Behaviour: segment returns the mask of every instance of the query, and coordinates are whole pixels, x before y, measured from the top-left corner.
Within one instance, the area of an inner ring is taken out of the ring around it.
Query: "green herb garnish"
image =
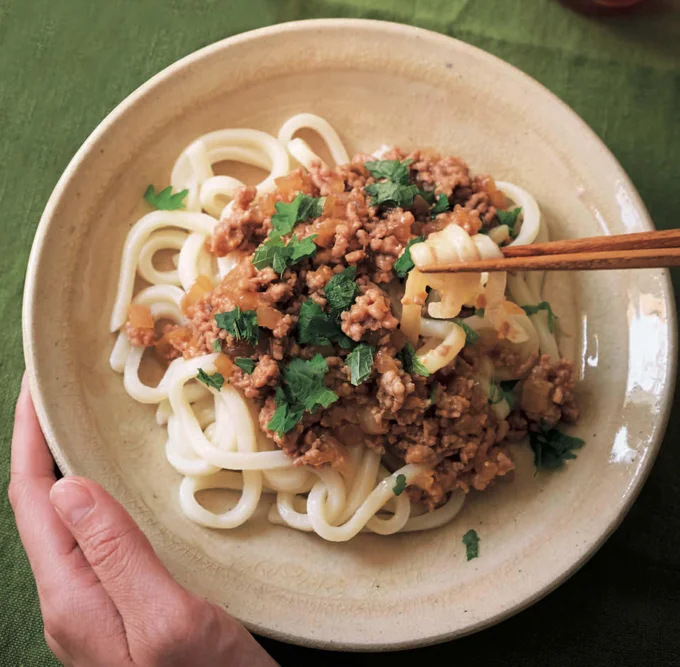
[[[175,210],[184,208],[184,199],[188,193],[187,188],[172,195],[172,186],[169,186],[158,192],[156,192],[153,185],[149,185],[144,195],[144,199],[152,206],[160,210]]]
[[[477,533],[474,529],[471,529],[463,536],[462,541],[466,548],[466,554],[467,562],[479,556],[479,545],[480,539]]]
[[[212,347],[215,351],[216,352],[221,352],[222,350],[221,339],[219,338],[215,338],[212,342]]]
[[[550,332],[553,333],[554,321],[559,319],[553,312],[549,302],[544,301],[536,305],[530,305],[520,306],[528,316],[536,315],[540,311],[544,310],[547,314],[548,327]]]
[[[508,381],[503,381],[498,384],[492,381],[490,384],[489,391],[488,402],[491,404],[496,404],[501,403],[504,399],[507,403],[512,411],[515,403],[515,395],[512,391],[519,380],[510,380]]]
[[[331,309],[334,315],[337,316],[342,312],[349,309],[352,305],[356,297],[360,293],[360,289],[355,280],[356,276],[356,266],[351,266],[338,273],[333,275],[324,288],[324,293]]]
[[[412,207],[415,195],[419,193],[416,185],[402,185],[389,181],[376,182],[365,187],[365,192],[372,196],[370,206],[376,206],[387,205],[393,207],[399,207],[405,209]]]
[[[325,198],[315,198],[302,193],[299,193],[291,203],[275,202],[275,208],[276,212],[272,217],[272,230],[269,236],[272,239],[277,239],[290,233],[298,222],[303,222],[309,219],[318,217],[322,214],[325,202]]]
[[[400,474],[395,477],[395,484],[393,488],[393,492],[395,496],[401,495],[406,488],[407,484],[405,475]]]
[[[234,359],[235,365],[248,374],[252,374],[254,370],[256,365],[255,361],[249,358],[243,357],[238,357]]]
[[[479,309],[475,309],[474,315],[478,317],[483,318],[485,314],[485,309],[483,308]]]
[[[197,379],[202,382],[208,386],[220,391],[224,383],[225,379],[221,374],[217,372],[211,375],[207,373],[201,369],[198,369]]]
[[[541,427],[540,432],[530,432],[530,442],[534,455],[534,460],[536,468],[541,468],[550,470],[554,470],[563,466],[566,460],[575,459],[576,455],[572,453],[572,450],[581,448],[586,443],[582,439],[566,435],[556,428],[548,429]]]
[[[337,321],[329,315],[316,303],[309,298],[301,304],[297,325],[297,339],[299,343],[320,346],[336,343],[345,349],[351,349],[354,343],[350,338],[343,333]]]
[[[252,263],[256,269],[261,270],[269,266],[279,275],[283,274],[286,268],[297,263],[303,258],[312,256],[317,252],[317,247],[313,241],[318,235],[311,235],[301,240],[294,234],[286,245],[281,238],[268,239],[258,247],[253,256]]]
[[[508,211],[501,210],[497,210],[497,216],[501,225],[507,225],[510,231],[511,236],[515,237],[517,234],[515,227],[522,209],[519,207]]]
[[[440,194],[437,199],[434,205],[430,211],[430,217],[435,218],[436,216],[449,210],[450,204],[448,197],[444,194]]]
[[[345,362],[350,369],[351,377],[351,385],[358,386],[370,376],[373,363],[375,348],[365,343],[360,343],[346,358]]]
[[[393,268],[396,274],[400,278],[404,278],[415,266],[411,256],[410,248],[414,245],[425,241],[425,236],[419,236],[409,240],[403,252],[395,262]]]
[[[326,408],[332,403],[338,400],[338,396],[324,385],[324,378],[328,370],[327,361],[318,353],[311,360],[293,359],[281,374],[281,386],[276,390],[275,399],[278,408],[266,427],[282,435],[291,430],[301,419],[304,412],[311,412],[319,406]]]
[[[397,355],[397,357],[402,363],[404,370],[408,373],[415,373],[427,377],[431,375],[424,365],[420,362],[414,349],[410,343],[406,343],[402,349]]]
[[[252,310],[242,312],[238,306],[230,312],[219,313],[215,315],[215,320],[219,328],[224,329],[237,340],[244,340],[255,346],[258,342],[259,332],[256,311]]]
[[[453,322],[457,325],[461,327],[465,333],[466,341],[465,345],[476,343],[481,338],[480,334],[473,329],[461,318],[453,318]]]
[[[395,160],[379,160],[366,162],[364,166],[370,172],[372,176],[378,180],[385,179],[404,185],[408,184],[410,175],[408,166],[412,163],[412,160],[408,159],[403,161]]]

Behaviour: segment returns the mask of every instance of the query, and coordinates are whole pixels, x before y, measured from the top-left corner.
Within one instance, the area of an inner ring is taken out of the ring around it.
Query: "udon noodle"
[[[156,423],[167,428],[165,451],[169,464],[182,476],[178,499],[185,516],[203,526],[227,530],[247,523],[262,502],[269,502],[268,521],[302,531],[313,532],[330,541],[347,541],[364,530],[382,535],[432,529],[451,521],[462,507],[466,493],[457,488],[429,512],[408,494],[395,491],[414,484],[432,469],[431,463],[392,463],[374,448],[348,442],[343,465],[299,465],[258,426],[256,404],[228,382],[219,390],[197,381],[199,370],[209,375],[218,372],[218,352],[171,360],[158,386],[148,386],[139,377],[145,347],[131,345],[125,330],[131,304],[148,308],[154,322],[164,321],[186,326],[183,300],[202,275],[217,284],[237,266],[241,254],[233,252],[219,258],[207,251],[207,243],[243,183],[233,177],[215,174],[213,165],[226,160],[256,167],[268,173],[256,187],[258,198],[276,192],[277,181],[298,166],[309,170],[321,160],[296,133],[306,128],[317,132],[337,165],[349,162],[349,156],[336,131],[320,117],[304,112],[285,121],[277,136],[250,129],[226,129],[205,134],[186,147],[175,162],[170,180],[173,191],[187,191],[182,209],[149,212],[134,224],[124,244],[118,289],[110,324],[111,332],[119,332],[110,359],[111,368],[122,374],[125,390],[135,401],[156,406]],[[499,244],[527,244],[549,238],[537,204],[531,194],[513,183],[497,182],[495,188],[522,210],[521,226],[513,238],[507,225],[497,225],[486,234],[473,234],[452,223],[410,248],[414,268],[408,273],[404,286],[389,284],[393,310],[405,339],[416,348],[417,359],[431,375],[454,362],[465,346],[468,328],[483,337],[502,337],[523,361],[540,352],[555,361],[561,357],[545,309],[530,315],[517,305],[538,306],[542,301],[542,275],[420,273],[419,266],[500,256]],[[237,502],[224,512],[211,511],[196,500],[200,490],[227,489],[240,494]],[[489,394],[495,381],[514,379],[512,368],[481,366],[488,369],[476,378]],[[174,259],[172,267],[159,269],[153,259],[160,251],[170,251]],[[491,406],[501,420],[511,411],[505,396]],[[139,277],[148,285],[134,294],[135,282]],[[464,328],[457,319],[467,309]],[[378,160],[386,149],[379,149],[374,156]]]

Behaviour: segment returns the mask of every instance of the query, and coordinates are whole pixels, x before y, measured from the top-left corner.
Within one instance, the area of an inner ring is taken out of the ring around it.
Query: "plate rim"
[[[587,123],[567,104],[537,80],[503,59],[462,40],[426,29],[390,21],[354,18],[325,18],[284,22],[240,33],[220,40],[187,54],[158,72],[131,92],[102,119],[81,145],[69,162],[47,201],[36,230],[27,264],[22,305],[22,337],[27,375],[37,414],[49,448],[61,470],[68,475],[74,471],[68,456],[62,451],[52,430],[43,395],[35,373],[37,351],[33,343],[34,321],[33,305],[37,294],[36,276],[40,257],[43,253],[47,231],[58,204],[74,174],[93,146],[106,132],[112,123],[158,85],[178,72],[208,56],[235,45],[280,33],[330,28],[376,29],[423,39],[424,42],[454,45],[486,61],[500,73],[522,78],[531,85],[539,89],[561,108],[619,169],[618,177],[633,198],[633,203],[643,215],[639,221],[645,230],[655,229],[651,216],[632,181],[613,153]],[[406,640],[402,642],[334,642],[293,635],[250,622],[246,624],[249,629],[260,635],[306,647],[348,651],[393,651],[432,645],[468,635],[492,626],[526,609],[556,589],[577,572],[601,547],[626,517],[650,474],[665,435],[672,407],[676,380],[678,341],[678,327],[675,298],[669,270],[665,268],[660,274],[660,288],[667,314],[665,330],[669,360],[664,379],[664,389],[653,435],[649,442],[649,453],[634,480],[621,498],[620,510],[606,528],[573,563],[551,581],[528,596],[468,627],[427,636],[419,640]]]

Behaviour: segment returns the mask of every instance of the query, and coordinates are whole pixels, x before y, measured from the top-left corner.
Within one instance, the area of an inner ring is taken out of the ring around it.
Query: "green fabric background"
[[[20,332],[21,299],[25,267],[34,231],[47,198],[68,161],[100,120],[123,98],[152,75],[184,55],[224,37],[269,24],[303,18],[332,17],[369,17],[413,24],[451,35],[494,53],[535,77],[572,106],[612,149],[637,186],[659,228],[677,227],[680,216],[680,8],[676,0],[652,0],[643,12],[623,18],[593,20],[573,13],[551,0],[155,0],[0,0],[0,261],[0,320],[3,328],[0,375],[0,665],[31,667],[56,664],[44,643],[35,586],[15,528],[6,493],[13,408],[23,368]],[[499,626],[460,641],[411,653],[409,657],[435,665],[510,666],[680,665],[680,499],[678,438],[680,423],[677,402],[663,449],[646,488],[623,525],[586,567],[547,599]],[[311,651],[263,640],[264,644],[284,666],[307,657],[326,665],[393,665],[395,655],[349,656]]]

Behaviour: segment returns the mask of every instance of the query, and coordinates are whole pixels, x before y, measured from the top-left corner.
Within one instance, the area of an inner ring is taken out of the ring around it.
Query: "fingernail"
[[[66,521],[75,526],[91,511],[95,503],[94,499],[87,487],[80,482],[72,479],[64,478],[53,485],[50,491],[50,499],[57,510]]]

